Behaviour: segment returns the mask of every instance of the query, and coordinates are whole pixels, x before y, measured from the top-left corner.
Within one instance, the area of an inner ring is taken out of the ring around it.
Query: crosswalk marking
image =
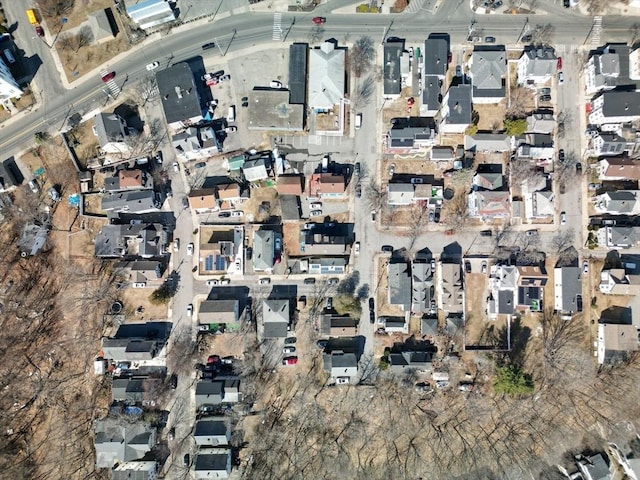
[[[118,96],[121,91],[120,87],[116,83],[115,79],[108,80],[105,84],[111,93],[112,97],[115,98]],[[101,77],[103,77],[109,73],[108,71],[104,70],[100,72]]]
[[[593,21],[591,40],[591,44],[594,46],[599,46],[601,41],[602,21],[602,16],[594,16]]]
[[[281,39],[282,31],[283,31],[281,26],[282,18],[282,14],[280,13],[274,13],[272,39],[276,41],[282,40]]]

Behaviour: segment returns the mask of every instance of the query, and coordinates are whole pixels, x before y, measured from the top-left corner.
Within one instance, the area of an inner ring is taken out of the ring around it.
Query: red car
[[[115,72],[111,72],[106,74],[101,77],[102,81],[106,83],[114,78],[116,74]]]
[[[326,23],[326,18],[324,17],[314,17],[312,20],[313,23],[317,25],[321,25]]]
[[[35,30],[38,37],[44,37],[45,34],[43,28],[39,25],[35,27]]]
[[[285,357],[282,362],[283,365],[296,365],[298,360],[298,357],[293,356],[291,357]]]
[[[557,60],[557,70],[561,70],[563,66],[562,57],[558,57]]]
[[[220,356],[218,355],[210,355],[207,360],[207,364],[211,364],[220,362],[221,360]]]

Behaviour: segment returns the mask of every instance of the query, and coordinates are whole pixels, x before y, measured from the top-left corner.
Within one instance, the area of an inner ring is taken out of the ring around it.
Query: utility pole
[[[285,42],[292,29],[292,28],[295,24],[295,17],[294,17],[282,40],[283,44]]]
[[[529,21],[528,17],[526,17],[525,22],[521,31],[521,32],[516,40],[516,42],[520,40],[524,34],[525,30],[528,26]]]
[[[381,45],[383,45],[388,34],[391,29],[394,22],[393,23],[393,19],[388,27],[383,29],[383,34],[381,42]]]

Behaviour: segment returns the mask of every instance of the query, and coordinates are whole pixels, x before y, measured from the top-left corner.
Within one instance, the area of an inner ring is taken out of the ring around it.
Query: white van
[[[355,122],[355,129],[357,130],[361,128],[362,124],[362,113],[360,113],[356,115]]]
[[[235,120],[235,106],[233,105],[228,108],[227,122],[234,122]]]

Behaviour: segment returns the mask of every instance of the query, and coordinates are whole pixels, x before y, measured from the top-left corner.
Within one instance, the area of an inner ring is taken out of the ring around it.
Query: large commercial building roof
[[[166,69],[156,72],[156,80],[164,111],[166,120],[169,125],[181,122],[188,123],[195,123],[202,119],[202,114],[199,97],[191,68],[186,62],[181,62]]]

